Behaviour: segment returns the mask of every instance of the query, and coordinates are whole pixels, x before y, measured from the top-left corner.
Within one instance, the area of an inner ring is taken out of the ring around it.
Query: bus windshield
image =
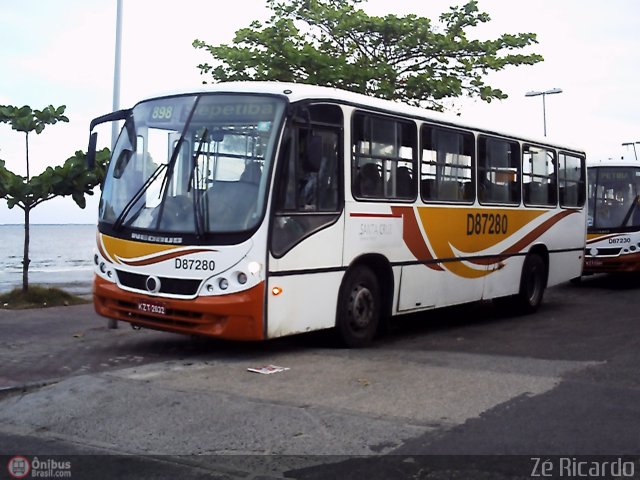
[[[138,104],[126,120],[115,147],[105,179],[99,210],[100,223],[112,226],[115,231],[124,228],[152,231],[201,234],[246,231],[256,226],[262,215],[268,184],[267,177],[285,101],[271,96],[220,94],[199,94],[155,99]]]
[[[636,227],[640,226],[640,208],[637,204],[640,200],[640,168],[633,166],[612,166],[592,168],[588,170],[589,183],[588,224],[589,229],[612,229]]]

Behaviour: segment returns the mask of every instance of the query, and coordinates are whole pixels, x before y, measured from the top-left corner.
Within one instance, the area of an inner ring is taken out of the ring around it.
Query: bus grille
[[[619,255],[622,249],[618,247],[619,248],[613,247],[615,248],[598,248],[597,251],[597,255],[604,256],[615,256]],[[589,250],[587,250],[588,254]]]
[[[158,277],[160,281],[161,287],[158,293],[188,296],[192,296],[196,295],[201,284],[201,280],[184,279],[179,279],[168,277]],[[147,293],[146,283],[148,276],[140,274],[116,270],[119,283],[123,286],[139,291],[143,293]]]

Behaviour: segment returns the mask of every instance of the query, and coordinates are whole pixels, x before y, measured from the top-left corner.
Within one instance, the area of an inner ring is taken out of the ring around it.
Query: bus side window
[[[556,155],[554,150],[529,145],[525,145],[523,149],[522,162],[523,198],[525,205],[532,205],[553,206],[557,205]]]
[[[360,112],[356,112],[353,118],[352,139],[352,193],[355,198],[360,199],[412,200],[416,195],[416,183],[412,172],[415,171],[417,151],[417,136],[415,123],[402,119]]]
[[[475,197],[475,176],[473,171],[475,140],[472,133],[424,124],[421,131],[422,142],[421,175],[422,198],[426,201],[439,201],[471,203]]]
[[[519,143],[492,137],[480,136],[478,142],[478,157],[479,187],[478,198],[481,203],[497,203],[520,204],[520,153]]]
[[[559,158],[559,170],[558,174],[560,198],[560,203],[561,207],[580,207],[584,205],[585,197],[585,162],[584,158],[564,153],[560,153]]]

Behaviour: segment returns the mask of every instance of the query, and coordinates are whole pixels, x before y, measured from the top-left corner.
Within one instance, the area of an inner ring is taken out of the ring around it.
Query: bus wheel
[[[380,316],[380,292],[377,277],[368,267],[359,266],[349,271],[344,280],[339,294],[336,323],[336,332],[340,343],[347,347],[352,348],[364,347],[370,344],[377,330]]]
[[[521,313],[534,313],[541,305],[546,285],[546,278],[547,274],[545,264],[540,255],[536,254],[528,254],[524,262],[520,284],[520,289],[518,294],[515,299],[516,301],[516,306]]]

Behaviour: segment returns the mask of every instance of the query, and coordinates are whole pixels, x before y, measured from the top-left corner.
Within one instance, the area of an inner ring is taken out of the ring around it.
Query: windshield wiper
[[[176,162],[181,148],[184,142],[185,136],[200,100],[200,97],[197,97],[182,130],[180,137],[176,143],[170,159],[168,163],[168,167],[160,189],[162,200],[160,204],[157,220],[156,228],[158,228],[162,219],[166,200],[169,189],[166,187],[170,178],[172,178]]]
[[[198,159],[202,152],[203,145],[208,138],[208,129],[205,128],[195,153],[192,158],[192,163],[190,175],[188,182],[188,192],[193,188],[193,200],[194,222],[196,231],[196,235],[199,239],[204,233],[203,217],[200,204],[201,199],[198,188],[196,188],[194,180],[195,173],[198,168]]]
[[[113,225],[113,230],[119,230],[122,226],[129,213],[133,207],[144,194],[161,173],[163,169],[164,169],[168,166],[164,164],[160,164],[154,171],[141,187],[137,191],[125,206],[115,221]]]
[[[620,226],[620,227],[624,227],[626,225],[630,218],[639,201],[640,201],[640,194],[635,197]]]

